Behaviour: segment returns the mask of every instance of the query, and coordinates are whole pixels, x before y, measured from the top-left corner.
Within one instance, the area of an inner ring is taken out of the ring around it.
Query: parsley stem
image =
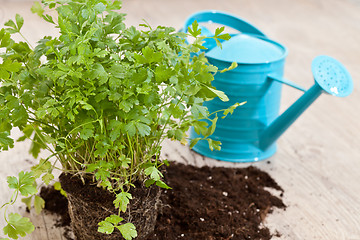
[[[21,37],[25,40],[32,50],[34,49],[32,45],[31,44],[23,34],[19,31],[18,33],[19,33]]]
[[[34,118],[29,117],[28,119],[35,122],[42,124],[55,130],[55,131],[59,131],[60,130],[56,128],[56,127],[44,122]]]

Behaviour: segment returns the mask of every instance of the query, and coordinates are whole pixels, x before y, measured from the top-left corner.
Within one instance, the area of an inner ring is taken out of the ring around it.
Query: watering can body
[[[216,45],[215,41],[211,39],[206,39],[205,45],[208,49],[205,54],[209,62],[220,69],[228,68],[232,62],[237,62],[238,66],[234,69],[214,76],[212,84],[215,88],[224,92],[229,97],[229,101],[223,102],[218,98],[204,103],[210,113],[225,109],[237,103],[245,102],[247,103],[239,107],[230,115],[218,119],[215,132],[209,138],[221,142],[221,151],[210,151],[207,140],[200,140],[192,149],[205,156],[219,160],[235,162],[251,162],[265,159],[273,155],[276,151],[276,140],[307,107],[324,91],[317,83],[286,111],[279,117],[282,84],[286,84],[303,91],[304,89],[284,79],[283,74],[287,49],[281,44],[269,39],[258,29],[246,21],[232,15],[216,11],[203,11],[190,16],[184,26],[185,31],[192,21],[217,23],[231,27],[241,32],[232,36],[228,42],[224,42],[222,48]],[[192,127],[190,134],[190,139],[201,137]],[[349,81],[346,91],[347,96],[352,90],[352,82]],[[324,65],[328,58],[320,58],[321,64]],[[211,34],[206,28],[201,26],[206,34]],[[344,78],[349,77],[347,71]],[[337,71],[338,76],[343,71]]]
[[[218,119],[216,129],[211,138],[222,143],[221,151],[212,151],[209,149],[208,142],[204,140],[198,142],[193,149],[203,155],[220,160],[242,162],[262,160],[271,156],[276,152],[276,143],[273,144],[265,150],[259,148],[261,134],[271,122],[272,122],[278,117],[279,113],[282,84],[275,81],[269,81],[266,75],[270,74],[283,75],[284,60],[268,64],[265,66],[250,66],[239,64],[235,71],[227,72],[217,76],[213,82],[213,86],[220,90],[224,91],[229,98],[229,102],[222,102],[218,97],[212,100],[204,103],[210,113],[219,110],[228,108],[238,102],[247,102],[242,106],[237,108],[231,115],[227,115],[227,117]],[[209,61],[220,68],[227,66],[215,61]],[[192,128],[191,133],[192,138],[200,137]]]
[[[216,75],[212,85],[218,89],[226,93],[229,98],[229,102],[224,102],[217,98],[204,103],[210,113],[223,109],[226,109],[238,102],[247,102],[243,106],[239,107],[230,115],[225,118],[218,118],[216,129],[211,138],[222,143],[221,151],[210,151],[207,140],[201,140],[194,146],[193,150],[203,155],[213,158],[226,161],[245,162],[261,160],[269,157],[276,152],[276,142],[264,150],[259,147],[261,136],[267,126],[277,118],[279,114],[282,84],[276,81],[271,80],[268,76],[276,76],[281,79],[283,75],[286,53],[286,49],[280,45],[268,40],[271,43],[276,45],[282,53],[276,60],[270,61],[246,63],[238,61],[238,66],[233,70]],[[210,57],[211,56],[207,55],[208,61],[220,69],[228,68],[232,62]],[[201,137],[192,128],[190,138]]]

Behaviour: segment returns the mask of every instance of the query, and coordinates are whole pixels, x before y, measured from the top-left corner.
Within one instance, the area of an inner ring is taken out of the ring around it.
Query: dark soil
[[[53,186],[48,186],[50,187],[42,187],[40,192],[40,196],[45,200],[45,209],[51,212],[55,212],[61,216],[61,217],[56,224],[56,226],[66,226],[70,225],[70,218],[68,214],[68,204],[67,200],[65,196],[61,195],[59,191],[55,190]]]
[[[207,167],[199,168],[187,165],[172,163],[164,173],[165,181],[172,189],[163,191],[161,198],[163,205],[162,209],[158,215],[157,222],[154,233],[148,240],[173,240],[177,239],[194,240],[216,240],[271,239],[271,233],[262,223],[268,213],[271,213],[274,207],[285,209],[285,206],[281,199],[284,190],[266,173],[254,167],[235,169],[231,168],[211,168]],[[66,215],[65,208],[66,200],[59,195],[62,203],[45,205],[48,210],[62,215]],[[279,197],[273,195],[264,188],[271,188],[279,191]],[[46,201],[55,201],[54,197],[48,198],[44,197],[43,190],[41,194]],[[62,216],[63,225],[68,224],[67,216]],[[54,208],[47,206],[59,206]]]
[[[98,223],[102,221],[107,217],[111,215],[117,215],[119,210],[114,207],[115,194],[112,193],[96,186],[90,176],[84,176],[85,186],[79,177],[68,174],[61,174],[59,178],[62,187],[67,194],[68,200],[68,206],[72,229],[77,240],[115,240],[122,239],[121,231],[115,231],[110,235],[108,235],[98,232]],[[145,240],[151,235],[154,230],[156,222],[158,209],[160,205],[160,198],[161,192],[159,188],[155,186],[147,188],[140,182],[133,183],[136,187],[131,189],[132,200],[128,206],[128,210],[120,216],[127,222],[130,222],[136,226],[138,235],[137,240]]]
[[[45,209],[51,213],[55,213],[60,216],[60,217],[55,224],[56,227],[61,227],[65,228],[65,232],[64,235],[67,239],[71,239],[70,235],[71,231],[70,225],[71,221],[70,217],[68,213],[68,202],[66,198],[61,193],[60,195],[60,191],[55,190],[53,186],[49,186],[47,187],[42,187],[40,192],[40,196],[45,200]]]

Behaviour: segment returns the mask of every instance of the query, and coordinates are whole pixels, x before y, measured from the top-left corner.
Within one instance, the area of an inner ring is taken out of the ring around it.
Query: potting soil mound
[[[163,206],[159,213],[154,233],[148,240],[173,240],[177,239],[192,240],[204,240],[271,239],[272,235],[269,230],[263,224],[266,215],[272,211],[274,207],[285,209],[285,206],[281,199],[283,191],[279,185],[266,173],[254,167],[236,169],[219,167],[213,168],[205,167],[201,168],[175,163],[171,163],[164,173],[165,182],[173,189],[163,191],[161,198]],[[56,204],[60,209],[47,209],[66,216],[63,216],[65,226],[68,220],[62,204]],[[264,188],[271,188],[279,191],[279,197],[273,195]],[[42,194],[46,202],[56,200],[53,195],[50,200]],[[67,201],[61,197],[60,201]]]
[[[55,213],[60,216],[58,220],[56,221],[55,226],[56,227],[62,227],[65,229],[64,234],[65,238],[70,240],[71,238],[71,230],[70,225],[71,221],[70,217],[68,213],[68,202],[66,197],[59,193],[61,192],[57,190],[55,190],[53,186],[49,186],[47,187],[42,187],[40,192],[40,196],[45,200],[45,209],[50,212]]]

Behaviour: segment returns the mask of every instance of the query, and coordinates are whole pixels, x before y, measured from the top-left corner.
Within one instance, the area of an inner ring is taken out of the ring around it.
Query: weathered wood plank
[[[285,77],[305,87],[311,86],[313,82],[310,66],[312,59],[317,55],[324,54],[333,56],[345,64],[354,78],[355,90],[350,97],[342,99],[326,96],[320,97],[290,129],[278,141],[279,148],[277,154],[269,159],[270,163],[263,161],[252,164],[269,173],[285,190],[284,200],[288,207],[286,211],[276,211],[266,219],[266,223],[273,231],[277,230],[282,234],[281,239],[360,239],[360,150],[358,146],[360,141],[360,113],[358,105],[360,101],[359,87],[360,71],[358,66],[360,61],[360,0],[297,0],[293,1],[279,0],[268,1],[264,0],[225,0],[221,2],[213,0],[185,0],[181,1],[151,0],[144,1],[134,0],[124,2],[124,10],[128,12],[127,24],[141,23],[144,18],[152,25],[171,25],[180,28],[187,16],[196,11],[206,9],[216,9],[230,12],[246,19],[253,23],[274,39],[283,43],[289,50],[285,72]],[[0,25],[17,13],[22,14],[25,18],[24,35],[29,36],[29,41],[33,42],[41,36],[55,33],[35,15],[31,15],[29,1],[19,4],[19,1],[0,0]],[[28,169],[31,165],[24,160],[34,161],[26,152],[29,143],[18,143],[13,151],[0,153],[0,203],[5,202],[11,195],[6,186],[6,176],[15,174],[21,170]],[[221,162],[205,158],[191,151],[186,147],[174,142],[165,142],[163,157],[188,164],[213,166],[242,167],[250,165]],[[61,239],[61,232],[53,227],[52,217],[43,214],[39,216],[29,215],[38,227],[31,236],[23,239]],[[282,104],[283,110],[299,97],[302,93],[284,86]],[[24,208],[20,202],[9,211],[24,212]],[[4,220],[0,218],[0,226],[4,226]]]

